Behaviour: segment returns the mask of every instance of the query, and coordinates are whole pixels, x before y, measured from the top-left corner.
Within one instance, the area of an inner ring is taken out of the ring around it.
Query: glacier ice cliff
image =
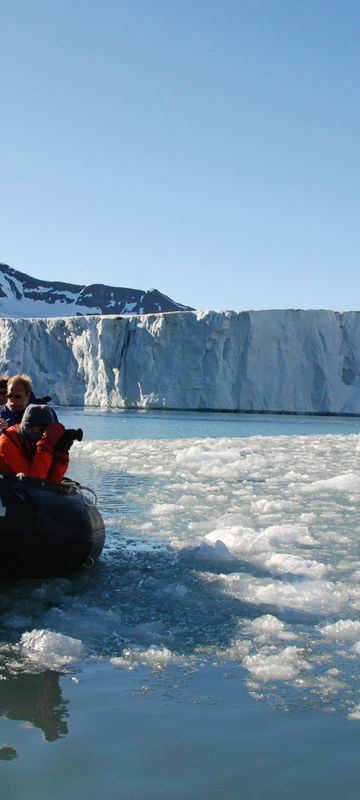
[[[101,315],[38,319],[0,319],[0,374],[29,373],[38,394],[49,393],[56,404],[121,408],[147,408],[306,413],[360,414],[360,312],[276,310],[272,311],[187,311],[129,316]]]

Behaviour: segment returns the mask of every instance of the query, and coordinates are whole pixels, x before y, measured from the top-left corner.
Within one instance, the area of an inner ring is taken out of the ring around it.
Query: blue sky
[[[360,4],[355,0],[101,0],[0,0],[0,177],[1,181],[0,260],[37,278],[158,289],[176,300],[200,309],[305,308],[360,309],[359,280]]]

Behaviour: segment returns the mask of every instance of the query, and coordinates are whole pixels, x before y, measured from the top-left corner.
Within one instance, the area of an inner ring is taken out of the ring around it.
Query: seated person
[[[15,474],[22,473],[26,476],[46,479],[55,482],[61,481],[67,469],[69,461],[68,451],[74,437],[68,436],[63,425],[54,421],[54,412],[46,405],[29,404],[25,411],[20,425],[9,426],[0,437],[0,472]]]
[[[0,380],[0,411],[3,409],[7,401],[8,397],[8,378],[1,375]]]
[[[0,431],[5,429],[9,426],[20,423],[25,409],[29,404],[38,402],[33,392],[30,377],[26,375],[16,375],[8,379],[7,388],[7,403],[0,411]],[[50,397],[39,398],[39,403],[44,404]],[[58,421],[55,412],[53,412],[55,421]]]

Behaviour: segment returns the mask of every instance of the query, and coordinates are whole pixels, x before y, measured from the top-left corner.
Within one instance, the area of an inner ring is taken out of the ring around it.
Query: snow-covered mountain
[[[0,319],[0,374],[26,372],[32,377],[36,394],[51,394],[54,404],[122,408],[146,408],[307,413],[360,414],[360,312],[275,310],[271,311],[194,311],[136,316],[81,316],[56,319]]]
[[[184,310],[191,310],[191,307],[174,302],[168,297],[155,289],[145,290],[107,286],[103,284],[78,285],[64,282],[50,282],[31,277],[4,264],[0,264],[0,317],[32,318],[61,317],[95,314],[144,314]]]

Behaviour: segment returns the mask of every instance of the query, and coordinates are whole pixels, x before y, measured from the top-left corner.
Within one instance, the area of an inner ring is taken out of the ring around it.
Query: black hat
[[[39,426],[46,427],[51,424],[54,420],[54,414],[51,408],[46,405],[29,404],[25,410],[21,422],[21,426]]]

